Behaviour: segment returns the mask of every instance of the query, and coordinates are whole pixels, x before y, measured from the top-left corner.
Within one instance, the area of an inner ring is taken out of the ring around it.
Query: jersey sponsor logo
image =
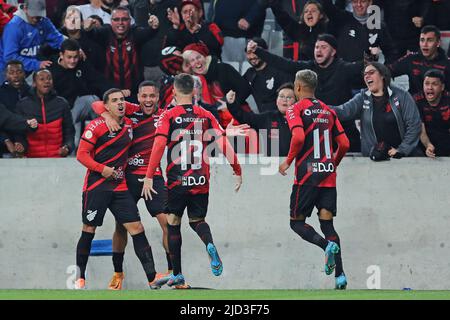
[[[89,129],[90,131],[94,131],[98,126],[106,122],[102,119],[97,119],[99,120],[92,120],[89,124]]]
[[[140,121],[138,119],[133,117],[134,118],[130,118],[130,120],[134,123],[132,124],[136,124]]]
[[[167,47],[162,50],[161,53],[163,55],[169,55],[173,53],[173,52],[177,50],[178,49],[174,46],[170,46],[172,47]]]
[[[133,132],[132,128],[129,128],[128,131],[129,137],[131,141],[133,138]]]
[[[76,71],[76,77],[79,78],[82,76],[82,69],[81,71],[80,69]]]
[[[182,182],[182,186],[189,186],[187,187],[196,186],[200,186],[205,185],[207,181],[205,176],[196,177],[192,176],[184,176],[182,177],[181,178]]]
[[[289,107],[287,111],[287,115],[289,119],[289,120],[293,120],[295,117],[294,109],[292,105],[291,107]]]
[[[304,113],[306,116],[311,116],[312,113],[310,109],[306,109],[305,108]]]
[[[356,37],[356,31],[354,29],[350,29],[352,30],[349,30],[349,35],[352,37]]]
[[[121,166],[116,169],[115,170],[115,174],[114,179],[117,180],[122,180],[124,177],[124,171],[122,166]]]
[[[208,119],[203,118],[187,117],[188,118],[176,117],[175,120],[176,123],[179,124],[183,123],[184,122],[192,123],[193,122],[197,123],[198,122],[204,122]]]
[[[315,173],[331,173],[335,171],[334,163],[311,162],[313,163],[309,163],[309,171]]]
[[[274,86],[274,77],[270,78],[272,79],[266,80],[267,89],[272,90]]]
[[[378,34],[377,33],[373,34],[370,33],[369,35],[369,39],[368,40],[371,45],[373,45],[376,41],[378,37]]]
[[[85,138],[87,139],[91,139],[93,136],[93,134],[91,130],[87,130],[85,133]]]
[[[87,211],[87,215],[86,217],[88,221],[92,222],[94,220],[98,210],[92,211],[94,210],[89,210]]]
[[[141,155],[139,153],[134,156],[134,157],[129,159],[128,164],[131,166],[143,166],[145,162],[145,160],[141,158]]]
[[[25,48],[20,51],[20,54],[23,56],[35,57],[36,56],[38,51],[40,47],[40,45],[29,48]]]

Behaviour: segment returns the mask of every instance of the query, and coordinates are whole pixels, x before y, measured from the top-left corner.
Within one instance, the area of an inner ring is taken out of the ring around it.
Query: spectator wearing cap
[[[140,27],[146,27],[148,24],[148,17],[151,15],[155,15],[159,21],[159,27],[154,36],[143,44],[140,54],[141,59],[144,69],[144,79],[159,83],[164,75],[163,71],[159,68],[159,61],[161,58],[160,49],[164,48],[164,42],[168,33],[172,28],[172,24],[167,17],[167,13],[168,9],[175,9],[179,4],[181,0],[167,0],[163,1],[151,0],[136,0],[132,7],[132,11],[136,20],[136,25]]]
[[[175,46],[183,48],[190,44],[202,42],[208,47],[210,55],[220,58],[221,56],[221,50],[224,40],[220,28],[214,23],[205,22],[203,19],[204,14],[200,0],[182,0],[179,9],[169,10],[168,14],[168,18],[172,23],[172,28],[170,28],[165,42],[165,46]]]
[[[392,158],[399,158],[407,156],[416,156],[423,155],[417,146],[421,130],[421,124],[419,112],[414,100],[408,92],[391,84],[391,76],[388,68],[379,62],[369,62],[364,70],[364,80],[368,89],[363,89],[349,101],[339,106],[332,107],[336,112],[340,120],[348,121],[357,119],[361,119],[361,151],[364,156],[369,156],[373,161],[385,160]]]
[[[88,36],[99,44],[102,48],[105,61],[104,75],[109,82],[113,83],[115,87],[128,90],[131,95],[128,95],[131,102],[135,102],[139,84],[143,78],[143,67],[140,59],[140,55],[143,44],[154,36],[159,25],[159,21],[156,16],[151,15],[148,20],[148,26],[144,27],[139,27],[131,24],[131,18],[129,9],[125,7],[116,7],[112,12],[111,25],[106,24],[98,28],[93,28],[88,24]]]
[[[226,127],[232,119],[232,118],[225,106],[225,94],[232,89],[236,94],[236,101],[238,105],[243,104],[251,92],[251,88],[249,84],[231,65],[221,62],[215,57],[211,56],[207,47],[202,43],[187,45],[183,50],[183,57],[191,67],[193,74],[199,76],[202,81],[202,95],[204,102],[210,105],[214,105],[221,100],[224,105],[219,112],[222,126]]]
[[[251,66],[245,73],[243,76],[249,83],[252,89],[252,94],[255,100],[259,112],[262,113],[262,112],[276,110],[275,102],[277,98],[277,89],[283,84],[292,81],[291,75],[267,64],[266,62],[261,60],[255,53],[251,52],[252,53],[246,53],[247,57],[247,60]],[[268,49],[267,45],[264,39],[260,38],[253,38],[252,40],[258,44],[258,46],[266,50]]]
[[[446,90],[445,83],[446,83],[444,74],[440,71],[436,69],[430,69],[424,74],[423,91],[414,96],[418,107],[422,122],[422,129],[420,139],[427,157],[433,158],[437,156],[450,156],[450,93]]]
[[[421,91],[425,72],[434,68],[442,71],[446,78],[446,86],[450,87],[450,62],[444,51],[441,47],[441,34],[439,29],[435,26],[428,25],[430,26],[425,26],[421,29],[419,42],[420,50],[419,52],[409,53],[393,63],[387,64],[393,77],[401,76],[406,74],[408,76],[409,84],[409,92],[413,95]]]
[[[369,20],[370,16],[367,9],[372,5],[372,0],[365,0],[351,1],[353,12],[349,12],[339,8],[330,0],[321,0],[325,13],[330,20],[331,30],[338,40],[338,51],[341,58],[349,62],[353,62],[363,60],[365,53],[378,58],[382,50],[386,62],[391,63],[400,57],[395,46],[389,31],[383,21],[374,21],[374,19]],[[379,17],[375,19],[382,19]]]
[[[261,37],[263,29],[266,12],[265,8],[258,3],[260,2],[253,0],[216,0],[211,3],[208,14],[208,20],[217,24],[222,31],[224,38],[224,44],[222,50],[222,61],[235,61],[242,62],[246,60],[245,51],[246,39],[250,39],[256,37]]]
[[[28,74],[36,70],[50,66],[51,61],[47,60],[38,60],[38,54],[42,45],[47,44],[54,49],[59,49],[61,44],[64,39],[63,35],[60,33],[46,16],[46,8],[44,0],[27,0],[24,4],[20,5],[13,18],[5,27],[3,35],[0,44],[0,70],[4,70],[6,63],[11,60],[18,60],[22,62],[26,73]]]
[[[342,104],[349,100],[352,96],[352,88],[356,87],[360,83],[364,62],[346,62],[337,56],[337,40],[333,35],[327,34],[323,34],[318,36],[315,46],[314,55],[314,60],[302,61],[293,61],[270,53],[257,45],[257,43],[250,41],[247,47],[247,52],[253,52],[262,60],[271,66],[287,73],[294,79],[296,72],[300,70],[309,69],[317,73],[318,77],[318,85],[316,91],[316,97],[327,104],[336,105]],[[359,132],[353,120],[347,122],[343,121],[342,124],[350,141],[350,151],[355,152],[360,152],[360,137]]]

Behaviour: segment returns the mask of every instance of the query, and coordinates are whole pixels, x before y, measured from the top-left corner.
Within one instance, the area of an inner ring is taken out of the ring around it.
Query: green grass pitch
[[[393,290],[347,290],[343,291],[327,290],[128,290],[118,291],[96,290],[83,290],[79,291],[71,290],[44,290],[37,289],[33,290],[0,290],[0,300],[116,300],[341,300],[450,300],[450,291],[417,291],[413,290],[409,291]]]

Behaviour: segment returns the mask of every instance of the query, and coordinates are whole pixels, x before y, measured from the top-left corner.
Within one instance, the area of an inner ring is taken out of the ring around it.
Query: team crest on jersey
[[[87,139],[91,139],[93,136],[93,134],[91,130],[87,130],[85,133],[85,138]]]
[[[133,133],[132,128],[129,128],[128,131],[129,136],[132,141],[133,138]]]

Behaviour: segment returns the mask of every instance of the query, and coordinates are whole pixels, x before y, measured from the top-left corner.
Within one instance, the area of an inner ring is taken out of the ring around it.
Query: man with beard
[[[431,69],[426,72],[424,76],[423,89],[422,93],[415,95],[415,99],[422,119],[422,130],[420,139],[425,149],[426,155],[431,158],[438,156],[450,156],[450,95],[445,89],[445,78],[442,72],[435,69]]]
[[[420,52],[408,54],[388,66],[391,71],[393,77],[401,76],[405,74],[408,75],[409,83],[409,92],[413,95],[421,91],[425,72],[432,68],[440,70],[443,72],[446,79],[446,87],[450,88],[450,62],[446,55],[444,50],[440,47],[441,43],[441,34],[439,29],[434,26],[430,25],[422,28],[421,30],[419,44],[420,48]]]
[[[318,85],[316,91],[317,98],[329,105],[343,104],[352,98],[352,87],[357,85],[360,81],[363,68],[363,61],[357,62],[348,62],[336,57],[337,41],[335,37],[329,34],[321,34],[317,39],[314,52],[315,59],[306,61],[294,61],[286,59],[270,53],[268,51],[258,47],[257,43],[250,41],[247,47],[247,52],[254,52],[257,56],[268,64],[295,77],[296,72],[305,69],[309,69],[317,73],[318,77]],[[350,141],[350,152],[360,152],[360,137],[359,132],[356,127],[354,121],[342,122],[342,124]]]
[[[247,61],[250,63],[251,67],[247,70],[243,76],[249,83],[252,89],[252,93],[260,113],[277,110],[274,106],[277,98],[277,89],[283,84],[292,81],[292,77],[288,74],[278,69],[268,65],[265,61],[263,61],[253,52],[246,52]],[[265,50],[269,49],[264,39],[260,38],[253,38],[252,40]]]

